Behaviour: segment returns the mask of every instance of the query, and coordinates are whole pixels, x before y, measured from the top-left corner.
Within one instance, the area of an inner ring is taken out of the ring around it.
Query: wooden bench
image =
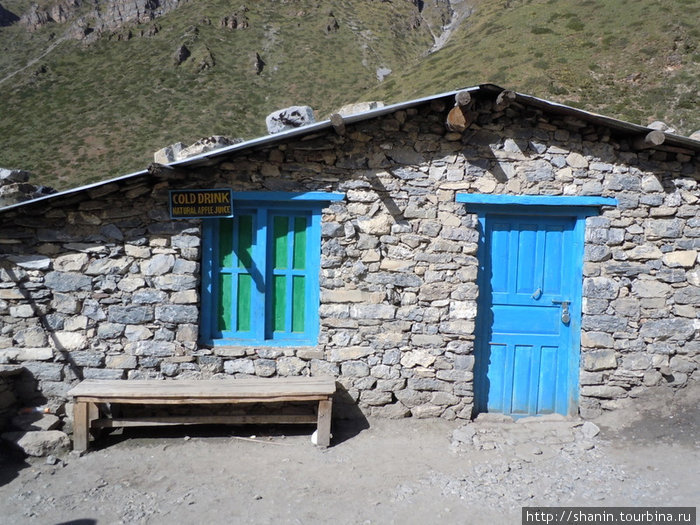
[[[219,380],[84,380],[67,393],[74,398],[74,423],[73,448],[77,451],[85,451],[89,447],[90,429],[119,427],[206,424],[286,424],[290,423],[317,424],[316,444],[322,447],[329,447],[332,404],[332,397],[336,390],[335,379],[327,377],[291,377],[285,378]],[[275,403],[277,402],[318,401],[317,414],[282,414],[182,416],[125,418],[99,418],[98,403],[118,403],[147,405],[226,404]]]

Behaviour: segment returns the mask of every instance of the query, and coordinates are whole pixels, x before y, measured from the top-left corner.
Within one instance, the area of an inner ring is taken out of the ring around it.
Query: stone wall
[[[344,137],[330,131],[250,149],[217,165],[186,173],[157,171],[0,214],[0,362],[20,363],[32,373],[46,396],[60,399],[78,378],[125,378],[304,375],[334,375],[365,412],[388,416],[470,418],[473,407],[474,326],[477,313],[477,219],[454,200],[457,191],[500,194],[612,196],[620,202],[586,221],[580,413],[587,418],[650,385],[681,385],[698,378],[698,330],[700,222],[697,160],[684,154],[632,150],[627,139],[614,137],[608,129],[515,106],[496,112],[489,100],[477,100],[476,121],[462,134],[445,132],[444,121],[452,101],[437,101],[351,126]],[[198,221],[170,221],[167,208],[167,189],[219,187],[247,190],[345,192],[346,198],[323,211],[320,328],[319,345],[312,347],[203,347],[197,344],[201,229]]]

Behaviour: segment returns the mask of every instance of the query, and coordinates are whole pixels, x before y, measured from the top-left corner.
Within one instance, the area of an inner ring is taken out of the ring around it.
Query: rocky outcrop
[[[248,12],[248,8],[244,5],[240,7],[239,12],[234,12],[232,15],[223,17],[219,23],[220,27],[230,29],[247,29],[249,26],[249,19],[245,13]]]
[[[29,184],[29,180],[31,173],[24,170],[15,170],[0,168],[0,208],[14,204],[47,195],[57,192],[52,188],[45,186]]]
[[[25,26],[29,31],[36,31],[52,23],[62,24],[71,22],[72,26],[68,33],[70,37],[82,40],[102,33],[115,31],[128,24],[146,23],[171,11],[180,5],[180,0],[109,0],[95,3],[91,8],[86,7],[81,0],[61,0],[45,6],[34,4],[19,18],[19,23]]]

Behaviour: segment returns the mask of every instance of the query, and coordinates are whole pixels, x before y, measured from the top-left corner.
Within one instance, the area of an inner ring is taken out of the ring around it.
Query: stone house
[[[620,400],[654,385],[682,386],[699,379],[700,238],[699,141],[654,130],[487,85],[483,85],[320,122],[220,148],[179,161],[0,209],[0,363],[24,368],[24,396],[35,390],[60,409],[68,389],[82,378],[136,379],[151,378],[334,375],[347,398],[372,415],[465,418],[486,410],[522,416],[553,412],[590,417],[616,407]]]

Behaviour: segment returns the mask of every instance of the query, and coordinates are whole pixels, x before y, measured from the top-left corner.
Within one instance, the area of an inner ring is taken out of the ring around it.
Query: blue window
[[[316,345],[319,327],[318,309],[319,303],[320,241],[321,210],[329,201],[342,199],[342,194],[311,193],[299,194],[256,192],[234,193],[234,218],[206,219],[203,224],[202,288],[202,313],[200,337],[203,343],[217,345],[256,344],[283,345]]]

